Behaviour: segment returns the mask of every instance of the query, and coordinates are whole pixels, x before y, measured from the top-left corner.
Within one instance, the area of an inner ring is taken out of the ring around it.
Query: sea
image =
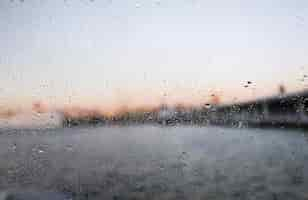
[[[291,199],[308,199],[308,135],[305,130],[291,129],[231,128],[225,127],[180,125],[176,126],[136,125],[119,126],[108,126],[36,129],[0,129],[0,200],[51,200],[64,199],[69,200],[92,199],[96,200],[149,199],[165,200],[170,199],[201,199],[268,199],[272,200]]]

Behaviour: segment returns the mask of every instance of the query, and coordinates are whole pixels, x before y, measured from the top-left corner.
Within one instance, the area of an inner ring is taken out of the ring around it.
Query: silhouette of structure
[[[176,106],[171,108],[164,105],[160,106],[159,108],[148,111],[145,110],[132,112],[126,112],[113,116],[103,116],[95,115],[79,117],[74,117],[64,116],[63,126],[90,125],[126,124],[158,123],[163,125],[186,124],[215,125],[230,125],[239,127],[248,126],[268,126],[291,127],[308,127],[308,91],[306,91],[285,95],[287,94],[282,95],[285,91],[284,87],[279,87],[280,95],[272,97],[264,98],[251,101],[228,105],[210,104],[206,104],[200,107],[188,107]]]

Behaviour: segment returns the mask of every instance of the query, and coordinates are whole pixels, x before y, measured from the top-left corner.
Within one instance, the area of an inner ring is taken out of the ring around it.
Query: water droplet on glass
[[[206,105],[205,103],[205,108],[208,109],[209,109],[213,106],[211,104],[207,103]]]
[[[47,147],[42,145],[38,145],[38,146],[32,148],[32,152],[35,153],[41,154],[46,152]]]
[[[159,167],[160,172],[161,171],[165,170],[165,168],[163,164],[160,164]]]
[[[136,3],[135,6],[136,8],[140,8],[142,6],[138,3]]]
[[[15,142],[14,144],[12,144],[10,148],[12,150],[10,151],[16,152],[17,148],[17,146]]]
[[[242,128],[243,127],[243,123],[244,122],[240,121],[238,123],[238,128]]]
[[[73,145],[66,145],[65,148],[65,150],[70,152],[73,151]]]
[[[46,152],[41,149],[38,149],[38,153],[43,153]]]

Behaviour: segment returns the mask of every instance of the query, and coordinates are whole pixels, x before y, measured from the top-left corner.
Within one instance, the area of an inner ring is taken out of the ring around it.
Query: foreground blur
[[[230,128],[185,126],[163,127],[144,125],[146,126],[115,126],[95,128],[71,128],[44,130],[4,130],[0,135],[0,198],[15,199],[117,199],[303,199],[308,198],[307,190],[308,186],[308,141],[304,132],[289,130],[235,129]]]

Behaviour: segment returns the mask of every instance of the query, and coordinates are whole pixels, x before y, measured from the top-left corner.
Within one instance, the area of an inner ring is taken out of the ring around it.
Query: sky
[[[0,108],[13,107],[27,107],[35,101],[42,101],[54,106],[78,105],[83,106],[102,106],[106,108],[122,106],[154,105],[161,103],[178,103],[197,104],[208,101],[212,93],[220,95],[222,102],[242,101],[277,94],[278,84],[284,84],[289,92],[306,89],[304,76],[308,71],[308,1],[304,0],[285,1],[281,0],[261,0],[257,1],[237,0],[232,1],[226,0],[142,0],[138,1],[130,0],[0,0]],[[247,80],[253,83],[246,89]]]

